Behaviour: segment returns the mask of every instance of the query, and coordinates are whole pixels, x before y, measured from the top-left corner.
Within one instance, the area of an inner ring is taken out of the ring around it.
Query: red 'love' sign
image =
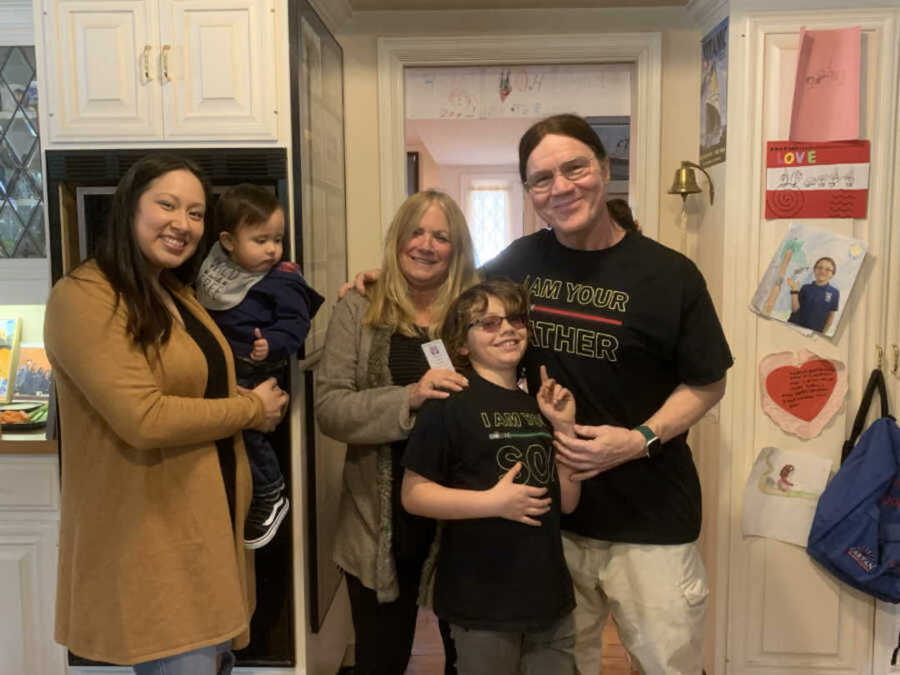
[[[775,403],[793,416],[808,422],[814,419],[821,411],[831,396],[837,382],[837,373],[834,365],[830,361],[822,359],[814,359],[805,362],[801,367],[783,366],[771,371],[765,381],[767,393]]]

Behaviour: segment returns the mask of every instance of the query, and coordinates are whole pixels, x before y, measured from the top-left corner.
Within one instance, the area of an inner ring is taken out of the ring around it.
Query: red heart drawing
[[[785,366],[774,369],[766,378],[766,389],[772,400],[791,415],[808,422],[815,418],[821,411],[831,396],[837,381],[837,373],[834,365],[829,361],[822,359],[814,359],[805,362],[801,367]]]

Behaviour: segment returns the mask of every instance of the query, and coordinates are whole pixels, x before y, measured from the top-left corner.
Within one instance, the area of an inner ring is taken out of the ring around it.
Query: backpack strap
[[[886,387],[883,373],[879,368],[875,368],[872,372],[861,400],[849,439],[843,443],[841,463],[843,463],[854,447],[863,430],[876,388],[879,392],[881,405],[881,417],[889,417]]]

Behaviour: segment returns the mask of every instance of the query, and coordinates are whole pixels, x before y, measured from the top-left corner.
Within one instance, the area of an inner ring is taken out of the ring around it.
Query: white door
[[[897,223],[900,213],[900,174],[900,129],[898,129],[895,145],[893,206],[890,213],[888,229],[890,236],[890,253],[887,257],[887,267],[886,326],[884,345],[885,354],[883,362],[891,412],[895,417],[900,418],[900,228]],[[900,112],[900,94],[898,94],[897,109]]]
[[[753,462],[762,447],[773,446],[831,459],[837,469],[840,452],[885,329],[884,297],[887,289],[887,251],[895,158],[893,146],[896,128],[896,11],[779,13],[733,17],[730,91],[736,92],[730,103],[738,112],[729,115],[729,125],[747,132],[729,139],[729,155],[738,166],[729,180],[726,246],[725,317],[737,362],[729,380],[730,402],[722,417],[733,452],[724,462],[730,468],[731,513],[730,524],[728,628],[726,657],[718,661],[724,673],[790,673],[801,675],[872,673],[875,600],[836,581],[810,560],[803,548],[766,538],[744,537],[741,531],[742,493]],[[870,257],[851,294],[834,338],[803,336],[785,323],[759,318],[746,309],[751,296],[792,221],[764,219],[764,141],[788,139],[800,30],[832,29],[862,24],[861,138],[872,139],[868,218],[863,220],[820,219],[806,223],[869,242]],[[780,430],[761,410],[758,363],[770,353],[805,349],[847,365],[850,389],[846,403],[819,436],[807,442]]]
[[[49,81],[42,95],[50,97],[49,138],[50,142],[98,139],[158,139],[162,134],[160,93],[157,79],[158,39],[156,0],[50,0],[43,35]]]
[[[879,283],[885,282],[884,314],[886,318],[883,342],[881,342],[884,352],[882,367],[886,381],[890,411],[896,417],[900,417],[900,231],[891,218],[889,230],[889,252],[885,257],[888,265],[882,278],[877,279]],[[900,606],[878,601],[876,616],[876,637],[873,674],[880,675],[884,673],[900,673]],[[900,129],[898,129],[895,145],[893,207],[891,213],[894,218],[900,213],[900,188],[897,184],[900,168]],[[880,409],[873,404],[874,411],[869,417],[880,414]],[[900,94],[896,105],[900,106]],[[894,649],[899,653],[894,658]],[[892,659],[896,665],[891,666]]]
[[[165,134],[167,139],[186,138],[201,140],[277,140],[277,116],[274,93],[276,88],[274,29],[274,9],[270,0],[160,0],[161,46],[161,72],[165,111]]]

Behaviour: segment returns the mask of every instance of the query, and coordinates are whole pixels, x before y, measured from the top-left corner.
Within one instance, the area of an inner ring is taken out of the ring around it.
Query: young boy
[[[571,473],[554,462],[551,427],[566,434],[574,434],[575,403],[571,393],[542,372],[542,384],[536,399],[517,388],[519,362],[527,347],[527,290],[509,281],[489,281],[468,289],[450,306],[441,334],[454,365],[468,369],[469,387],[445,399],[427,402],[420,410],[404,456],[403,507],[411,513],[443,520],[433,598],[435,613],[451,624],[460,675],[529,673],[555,675],[574,673],[572,610],[574,603],[572,584],[563,554],[559,526],[560,512],[572,512],[580,498],[580,484],[571,480]]]
[[[283,210],[275,195],[260,186],[241,184],[230,188],[219,198],[215,211],[218,240],[203,263],[197,281],[197,297],[217,323],[228,341],[234,354],[237,380],[240,386],[251,388],[274,376],[283,388],[289,356],[298,351],[308,333],[310,322],[324,299],[307,285],[295,263],[281,261],[285,223]],[[273,538],[289,507],[289,500],[283,493],[284,481],[275,451],[265,433],[245,429],[244,438],[253,478],[254,492],[244,530],[244,545],[251,549],[261,548]]]
[[[786,277],[790,290],[791,306],[792,312],[788,318],[789,322],[817,331],[825,333],[830,329],[839,306],[840,291],[829,283],[836,272],[836,264],[833,258],[825,256],[818,259],[814,264],[813,273],[814,278],[812,282],[804,284],[801,289],[791,277]]]

